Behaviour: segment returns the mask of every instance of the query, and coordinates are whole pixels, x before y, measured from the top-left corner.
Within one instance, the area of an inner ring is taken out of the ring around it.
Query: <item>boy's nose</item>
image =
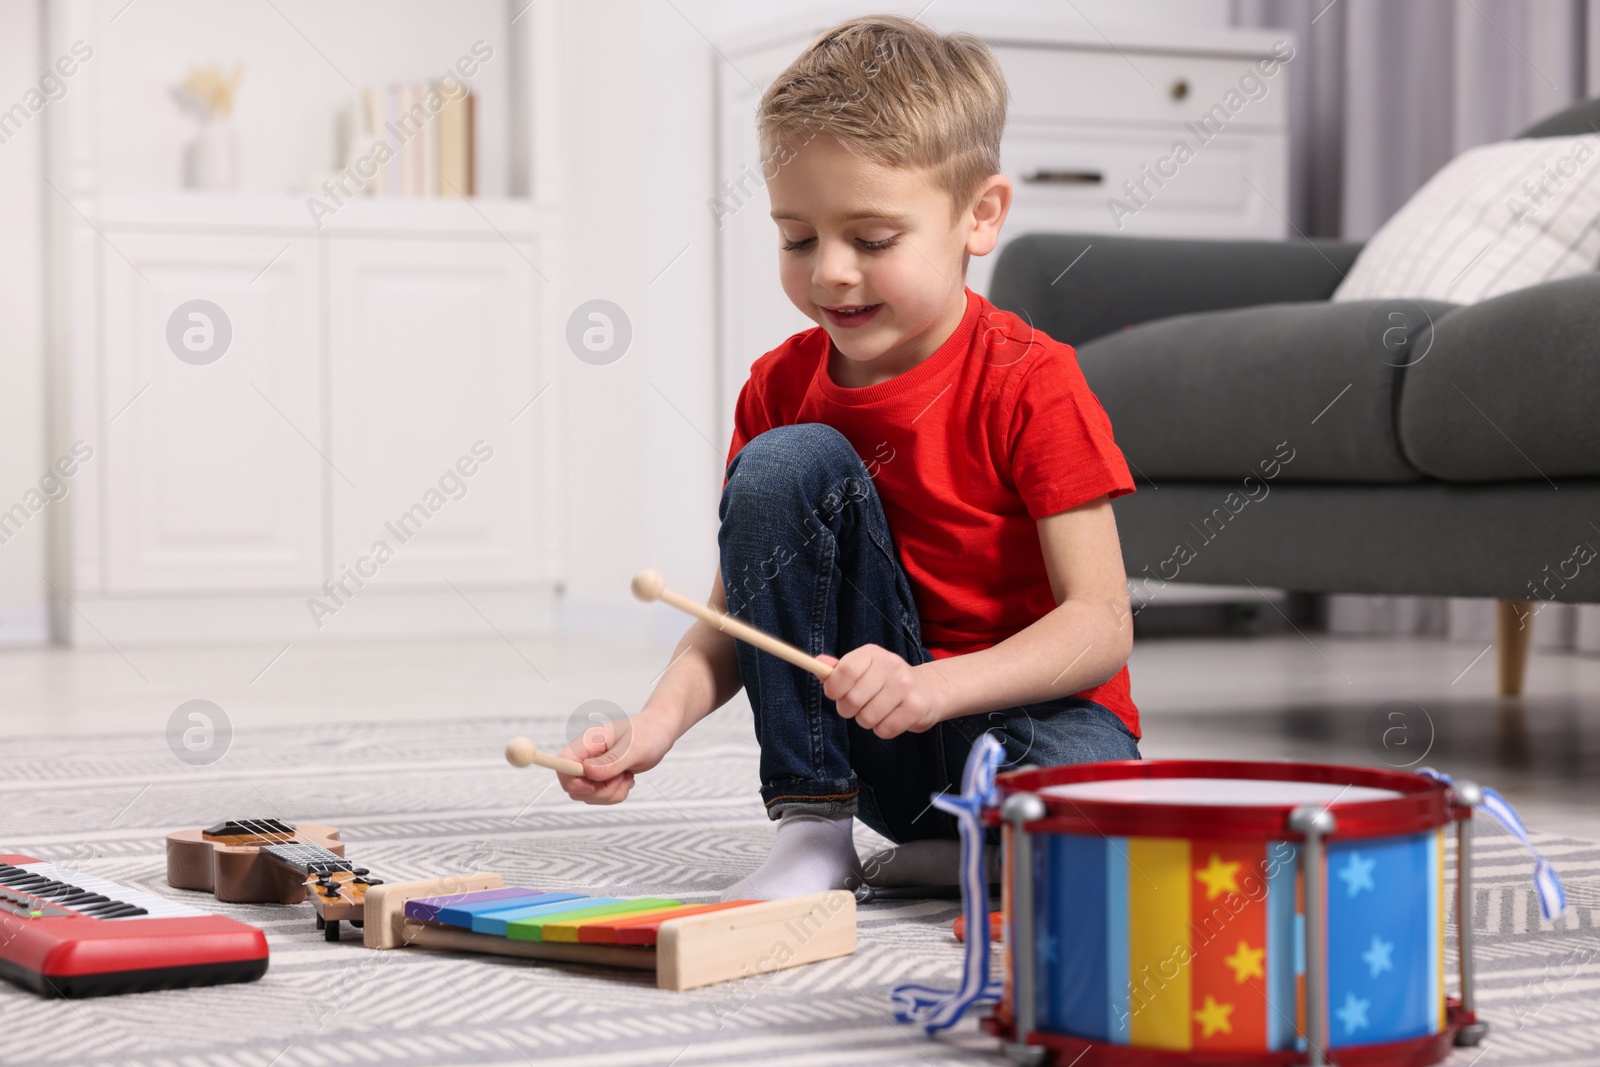
[[[831,243],[822,246],[817,258],[813,281],[821,289],[830,290],[853,285],[861,278],[854,252],[847,244]]]

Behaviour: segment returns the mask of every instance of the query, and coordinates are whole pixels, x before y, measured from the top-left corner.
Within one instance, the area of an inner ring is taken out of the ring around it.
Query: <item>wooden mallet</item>
[[[789,644],[724,613],[667,589],[662,576],[657,571],[640,571],[632,581],[631,588],[635,597],[644,602],[661,601],[703,620],[736,638],[772,654],[825,680],[831,676],[832,667]],[[516,766],[539,765],[565,774],[582,777],[585,769],[577,761],[540,752],[534,742],[524,737],[516,737],[507,744],[505,754],[507,761]]]
[[[637,573],[630,586],[635,597],[644,602],[661,601],[713,625],[723,632],[806,670],[824,681],[831,676],[833,668],[805,652],[734,617],[666,588],[663,577],[657,572],[647,570]]]
[[[508,762],[517,767],[525,767],[531,764],[545,767],[566,774],[584,778],[585,772],[581,763],[571,759],[540,752],[533,741],[525,737],[515,737],[506,745],[505,756]]]

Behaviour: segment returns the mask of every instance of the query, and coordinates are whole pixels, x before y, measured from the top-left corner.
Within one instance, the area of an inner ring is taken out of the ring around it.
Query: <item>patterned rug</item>
[[[1006,1062],[971,1022],[937,1042],[892,1021],[887,990],[903,980],[948,986],[959,976],[959,950],[950,933],[952,902],[873,904],[859,914],[860,949],[851,957],[685,993],[661,992],[645,976],[611,970],[412,951],[370,953],[353,940],[327,944],[304,907],[214,905],[216,910],[264,928],[271,944],[271,967],[260,982],[79,1001],[45,1001],[0,982],[0,1065],[115,1064],[121,1067],[308,1067],[360,1063],[413,1067],[460,1064],[692,1065],[709,1064],[938,1064]],[[240,733],[223,759],[203,768],[178,761],[161,738],[33,739],[6,743],[0,794],[0,849],[24,852],[114,881],[210,906],[209,899],[164,885],[163,835],[239,815],[329,823],[343,828],[349,856],[391,882],[474,869],[498,871],[509,881],[587,893],[706,899],[760,862],[772,833],[754,791],[756,753],[747,714],[728,709],[709,718],[619,807],[573,805],[544,771],[510,769],[498,755],[507,737],[524,732],[546,745],[559,739],[563,718],[330,726]],[[1526,866],[1509,839],[1480,824],[1475,908],[1482,1011],[1495,1029],[1484,1048],[1456,1052],[1451,1065],[1600,1064],[1600,845],[1546,836],[1538,842],[1564,876],[1573,909],[1557,926],[1540,921]],[[861,831],[863,851],[879,843]]]

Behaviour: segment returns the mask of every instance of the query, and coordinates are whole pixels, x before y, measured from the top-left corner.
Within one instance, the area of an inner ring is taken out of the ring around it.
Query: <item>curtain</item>
[[[1293,34],[1297,53],[1290,63],[1290,204],[1281,206],[1302,236],[1365,240],[1447,161],[1467,148],[1511,137],[1534,122],[1579,100],[1600,95],[1600,0],[1282,0],[1232,0],[1231,17],[1236,26],[1287,30]],[[1329,630],[1355,634],[1423,633],[1487,643],[1494,638],[1494,601],[1457,598],[1332,595],[1326,599]],[[1600,651],[1600,605],[1539,604],[1532,637],[1536,648]]]

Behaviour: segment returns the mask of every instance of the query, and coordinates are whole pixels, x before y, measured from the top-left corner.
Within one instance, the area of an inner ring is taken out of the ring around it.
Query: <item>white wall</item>
[[[49,193],[40,181],[46,108],[0,146],[0,308],[0,509],[8,509],[36,486],[45,469],[44,434],[42,195]],[[0,547],[0,645],[43,642],[47,633],[44,576],[51,508],[31,517],[18,533]],[[0,0],[0,110],[16,104],[44,73],[37,10],[33,0]]]

